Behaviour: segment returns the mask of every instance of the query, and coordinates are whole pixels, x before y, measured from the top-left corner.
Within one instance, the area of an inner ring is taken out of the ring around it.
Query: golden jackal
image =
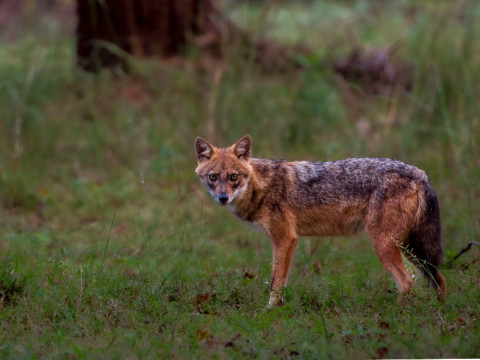
[[[446,280],[438,269],[442,256],[439,207],[437,198],[425,172],[415,167],[396,160],[369,158],[349,159],[331,162],[319,162],[272,160],[251,157],[251,138],[247,135],[228,148],[217,148],[198,136],[195,140],[195,149],[198,165],[196,172],[201,181],[218,204],[225,205],[241,219],[250,223],[270,237],[273,247],[273,274],[270,293],[269,306],[282,303],[282,286],[286,286],[293,253],[299,236],[318,236],[351,235],[366,227],[375,251],[382,264],[395,278],[402,299],[412,291],[413,281],[402,261],[401,252],[422,271],[435,288],[439,299],[444,301],[446,294]]]

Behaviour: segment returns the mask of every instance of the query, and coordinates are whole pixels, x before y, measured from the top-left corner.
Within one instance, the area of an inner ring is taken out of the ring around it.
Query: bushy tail
[[[419,205],[415,223],[408,237],[408,250],[415,256],[407,256],[411,262],[415,264],[423,273],[428,280],[436,289],[439,299],[444,300],[446,293],[446,284],[445,279],[438,269],[443,256],[443,252],[441,244],[441,236],[440,211],[437,197],[429,182],[425,180],[419,190]]]

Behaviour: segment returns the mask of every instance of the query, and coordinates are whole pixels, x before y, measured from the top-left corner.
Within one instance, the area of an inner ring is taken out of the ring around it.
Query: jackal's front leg
[[[282,287],[286,286],[287,284],[290,267],[293,255],[298,239],[296,236],[280,237],[272,237],[273,247],[273,272],[270,295],[268,306],[269,307],[276,305],[280,305],[283,301]]]

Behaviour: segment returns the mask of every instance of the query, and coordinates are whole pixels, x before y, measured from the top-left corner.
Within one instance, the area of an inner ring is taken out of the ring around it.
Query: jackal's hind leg
[[[399,301],[402,302],[407,299],[412,290],[413,282],[412,277],[405,267],[403,261],[401,254],[401,251],[396,242],[391,238],[386,238],[380,237],[371,233],[371,238],[375,252],[385,269],[393,275],[400,293]]]
[[[406,269],[402,257],[402,249],[406,246],[408,235],[415,220],[419,202],[417,193],[410,188],[410,184],[397,180],[393,181],[385,191],[378,194],[373,194],[371,198],[366,219],[366,227],[371,239],[373,246],[378,257],[385,269],[392,274],[396,282],[401,296],[399,300],[402,301],[406,299],[412,290],[413,282],[411,275]]]
[[[408,230],[402,226],[405,222],[396,223],[393,221],[389,222],[386,217],[379,217],[385,221],[378,221],[378,215],[375,220],[371,219],[367,224],[367,229],[376,254],[385,269],[393,275],[400,293],[399,301],[401,302],[407,299],[413,287],[413,281],[411,276],[405,267],[402,257],[401,247],[407,235]]]

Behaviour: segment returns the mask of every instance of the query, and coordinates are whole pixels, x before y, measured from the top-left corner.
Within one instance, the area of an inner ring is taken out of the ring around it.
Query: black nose
[[[220,195],[218,198],[220,202],[224,204],[227,203],[229,198],[228,199],[228,195]]]

